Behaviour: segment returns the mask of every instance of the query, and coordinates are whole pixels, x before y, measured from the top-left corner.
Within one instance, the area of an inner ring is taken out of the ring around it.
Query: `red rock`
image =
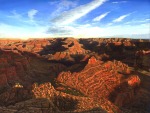
[[[7,64],[8,63],[6,58],[0,58],[0,64]]]
[[[7,81],[6,74],[2,73],[4,74],[0,74],[0,87],[5,86],[8,84]]]
[[[97,61],[95,57],[91,57],[88,62],[88,64],[95,64]]]
[[[109,61],[105,63],[98,62],[93,56],[89,61],[87,65],[82,71],[77,73],[71,74],[70,72],[66,72],[60,73],[58,77],[57,78],[58,81],[63,83],[72,88],[74,88],[78,90],[87,96],[95,98],[97,100],[103,97],[103,98],[110,99],[110,95],[114,94],[113,99],[114,97],[114,102],[116,99],[116,104],[120,106],[126,103],[127,103],[127,101],[123,101],[121,100],[126,100],[131,93],[133,92],[135,87],[133,87],[130,89],[128,85],[122,86],[121,82],[122,83],[124,81],[129,81],[128,82],[131,87],[134,84],[138,83],[140,84],[137,79],[136,78],[136,82],[132,77],[131,75],[130,75],[132,79],[130,80],[124,78],[126,78],[125,75],[118,73],[118,71],[124,73],[125,73],[127,69],[129,69],[127,65],[124,64],[119,61],[115,61],[113,62]],[[126,94],[126,96],[121,98],[120,103],[118,103],[120,98],[120,97],[116,95],[120,95],[122,91]],[[122,87],[120,91],[115,90],[116,87],[120,87],[118,86]],[[132,101],[129,98],[128,102]],[[94,65],[88,65],[90,64],[96,64]],[[126,82],[125,84],[127,84]],[[112,99],[111,101],[113,101]],[[133,96],[134,98],[134,95]]]
[[[57,86],[56,90],[62,91],[66,89],[63,87],[58,87]]]
[[[16,69],[15,67],[9,67],[7,68],[6,69],[6,76],[8,80],[8,81],[12,81],[17,79],[16,76],[17,78]]]
[[[129,86],[134,87],[136,87],[140,85],[140,81],[141,82],[139,77],[137,76],[131,76],[128,80],[128,82]]]

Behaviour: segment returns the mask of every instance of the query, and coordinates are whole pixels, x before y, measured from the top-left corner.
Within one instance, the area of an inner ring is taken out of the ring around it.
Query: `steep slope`
[[[87,97],[75,96],[58,91],[55,90],[53,86],[49,83],[44,83],[46,84],[42,84],[38,86],[37,84],[34,84],[33,88],[32,92],[33,91],[35,97],[38,98],[46,98],[50,100],[52,100],[52,101],[57,108],[61,111],[66,111],[81,112],[91,110],[92,113],[92,109],[96,108],[97,110],[97,112],[105,113],[105,110],[102,109],[106,108],[106,104],[107,106],[107,111],[110,111],[110,113],[112,112],[112,109],[109,108],[112,107],[116,110],[117,110],[117,107],[112,105],[112,104],[107,101],[105,101],[105,106],[100,106],[102,105],[98,102],[95,102],[94,99]]]
[[[0,93],[4,91],[3,90],[13,86],[15,83],[19,83],[23,85],[25,87],[30,87],[34,81],[35,82],[41,83],[46,82],[53,81],[53,80],[57,74],[59,74],[61,71],[66,69],[67,68],[63,65],[59,63],[50,63],[42,59],[38,58],[35,56],[29,55],[25,53],[20,53],[8,50],[0,50],[0,78],[1,76],[0,83]]]
[[[82,71],[78,72],[71,73],[71,72],[61,72],[57,78],[57,82],[58,81],[72,88],[74,88],[78,90],[87,96],[94,98],[96,100],[101,100],[101,98],[104,98],[109,100],[116,104],[116,105],[121,106],[125,104],[126,103],[130,102],[134,96],[134,92],[136,92],[136,90],[140,83],[140,80],[138,76],[134,75],[128,75],[130,74],[130,70],[128,66],[118,61],[114,61],[114,62],[109,61],[105,63],[101,61],[96,60],[94,57],[91,57],[88,63]],[[122,96],[120,95],[124,95],[124,97]]]
[[[25,93],[25,89],[23,88],[14,88],[8,93],[13,93],[14,95],[14,97],[12,96],[8,98],[8,96],[5,96],[5,97],[8,102],[12,102],[15,104],[10,105],[7,103],[8,105],[5,107],[0,107],[0,112],[7,113],[13,113],[17,112],[22,113],[32,112],[41,113],[41,112],[50,113],[54,112],[59,113],[63,113],[69,112],[67,113],[74,112],[94,112],[106,113],[106,111],[102,109],[102,107],[96,102],[91,98],[86,97],[82,97],[70,95],[59,91],[56,91],[52,85],[50,84],[52,83],[47,83],[39,85],[39,86],[35,83],[32,90],[34,98],[33,96],[31,100],[31,98],[28,98],[28,100],[21,102],[16,101],[12,101],[13,98],[20,98],[26,95]],[[16,91],[17,89],[17,93]],[[29,97],[29,95],[27,96]],[[30,95],[31,97],[31,94]],[[24,98],[25,100],[25,97]]]
[[[63,49],[57,50],[59,48],[54,48],[55,53],[53,54],[49,54],[48,59],[49,60],[54,60],[66,62],[68,61],[73,62],[78,62],[82,60],[90,51],[88,50],[83,49],[82,45],[78,42],[78,40],[71,38],[64,38],[66,39],[59,40],[59,42],[61,45],[62,46],[58,47]],[[55,43],[53,46],[56,47]]]
[[[135,65],[134,64],[135,59],[135,55],[137,51],[142,51],[140,50],[149,51],[150,49],[150,40],[146,40],[125,38],[90,38],[86,39],[79,39],[79,43],[83,44],[83,48],[85,49],[89,49],[90,51],[94,51],[96,53],[102,54],[107,53],[105,54],[109,55],[109,59],[113,60],[113,59],[122,61],[123,62],[131,66]]]
[[[11,86],[17,82],[23,83],[23,81],[26,81],[26,85],[27,84],[29,83],[31,79],[30,79],[33,74],[33,72],[29,69],[31,68],[29,62],[27,58],[16,53],[14,53],[10,51],[0,51],[0,75],[2,79],[0,81],[1,81],[0,84],[3,84],[3,86]],[[26,75],[31,75],[29,76]],[[2,88],[2,85],[1,86]]]

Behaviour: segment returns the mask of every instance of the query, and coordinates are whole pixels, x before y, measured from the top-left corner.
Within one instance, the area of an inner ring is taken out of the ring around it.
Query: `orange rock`
[[[137,77],[128,77],[131,79],[127,80],[125,76],[128,76],[120,73],[124,73],[122,72],[126,71],[126,73],[130,74],[130,70],[127,65],[119,61],[113,61],[115,62],[109,61],[105,63],[100,63],[95,57],[91,57],[88,63],[82,71],[80,72],[75,73],[71,74],[68,72],[63,72],[58,75],[57,80],[58,81],[63,83],[72,88],[74,88],[87,96],[95,98],[97,101],[97,99],[101,99],[102,97],[106,99],[110,99],[111,101],[115,103],[119,106],[121,106],[128,102],[130,102],[132,97],[134,97],[133,90],[134,92],[135,87],[129,87],[129,85],[132,86],[135,84],[139,84],[140,79]],[[124,98],[120,95],[125,94]],[[126,81],[125,84],[122,84],[123,81]],[[94,65],[88,65],[89,64],[96,64]],[[126,82],[129,81],[128,83]]]
[[[96,58],[92,56],[89,60],[88,63],[89,64],[95,64],[97,62]]]
[[[128,80],[128,85],[132,87],[135,87],[140,85],[140,81],[141,82],[139,77],[135,75],[133,76],[131,76]]]

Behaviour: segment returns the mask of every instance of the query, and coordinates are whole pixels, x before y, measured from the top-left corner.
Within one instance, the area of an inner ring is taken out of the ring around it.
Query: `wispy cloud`
[[[77,36],[86,37],[100,37],[115,36],[122,36],[126,37],[127,35],[142,34],[149,34],[149,30],[150,30],[149,26],[150,24],[148,23],[146,24],[139,24],[134,26],[130,25],[123,25],[125,26],[119,25],[109,26],[101,27],[101,28],[97,26],[93,27],[95,26],[84,27],[84,25],[81,29],[77,29],[76,33],[80,35]],[[91,33],[93,34],[90,34]]]
[[[127,25],[121,26],[123,25],[113,26],[109,26],[101,27],[101,28],[98,26],[93,26],[89,24],[73,26],[64,26],[60,27],[60,31],[56,25],[56,29],[55,26],[54,26],[49,30],[54,32],[50,33],[44,33],[45,30],[49,28],[49,26],[45,26],[41,27],[42,26],[37,27],[33,27],[29,28],[12,26],[2,23],[0,23],[1,28],[0,29],[0,37],[5,38],[10,37],[15,38],[19,38],[26,39],[30,37],[35,38],[37,38],[37,36],[41,38],[51,37],[68,36],[84,38],[97,37],[106,37],[111,36],[109,37],[116,36],[123,36],[125,37],[131,35],[129,36],[133,36],[136,34],[149,34],[149,30],[150,30],[149,26],[150,24],[148,23],[144,24],[140,24],[132,26],[131,25]],[[22,35],[23,34],[25,35]]]
[[[67,8],[71,7],[75,7],[77,4],[77,2],[66,0],[64,0],[58,4],[58,7],[69,9]]]
[[[107,16],[110,12],[105,12],[107,13],[104,13],[99,16],[98,16],[92,20],[95,21],[100,21]]]
[[[60,36],[61,35],[63,36],[68,35],[66,36],[70,35],[73,35],[75,29],[73,27],[69,26],[53,26],[49,28],[46,33],[55,35],[56,36]]]
[[[48,3],[48,4],[53,5],[57,4],[59,2],[57,1],[51,1],[49,2]]]
[[[137,20],[133,19],[134,20],[131,20],[123,24],[130,24],[128,25],[133,24],[137,24],[146,23],[150,21],[150,19],[145,19],[139,20],[135,19]]]
[[[26,39],[30,37],[35,38],[37,38],[37,36],[43,38],[41,37],[45,38],[43,37],[48,37],[49,35],[44,32],[48,27],[46,26],[29,26],[31,27],[24,26],[20,27],[20,26],[11,25],[3,23],[0,22],[0,27],[1,25],[0,30],[1,37],[0,35],[0,37],[5,38],[17,38]]]
[[[120,3],[118,2],[111,2],[114,4]]]
[[[109,23],[105,26],[110,26],[114,24],[111,22]]]
[[[28,12],[28,16],[30,20],[33,20],[35,15],[38,13],[38,10],[32,9],[29,11]]]
[[[11,17],[11,22],[12,20],[14,25],[14,23],[18,23],[15,25],[19,25],[23,24],[21,25],[37,26],[37,21],[34,20],[34,16],[38,13],[38,11],[34,9],[31,10],[27,12],[18,13],[18,11],[14,10],[11,11],[9,15],[6,15],[6,18],[10,19]]]
[[[64,26],[54,26],[49,28],[47,32],[49,34],[56,37],[59,36],[65,37],[65,36],[69,37],[67,36],[76,37],[95,37],[99,36],[102,31],[102,29],[100,27],[96,26],[92,26],[89,24],[84,24],[86,25],[81,25],[67,26],[68,25]]]
[[[56,10],[52,13],[51,14],[52,17],[56,17],[57,16],[61,14],[59,13],[61,13],[68,10],[68,9],[73,8],[77,6],[77,1],[63,0],[59,2],[58,1],[52,2],[50,2],[50,5],[53,5],[51,6],[56,5]]]
[[[111,3],[115,4],[122,3],[126,3],[128,1],[121,1],[117,2],[118,1],[114,2]]]
[[[128,14],[124,15],[123,15],[113,20],[113,22],[120,22],[124,20],[125,18],[131,15],[131,13]]]
[[[51,20],[53,22],[56,24],[61,24],[63,25],[68,24],[80,18],[90,12],[95,9],[101,5],[108,0],[95,0],[85,5],[82,5],[73,9],[69,11],[67,11],[63,13],[57,17]]]
[[[149,21],[150,19],[146,19],[146,21]]]
[[[10,18],[18,19],[22,18],[22,15],[18,13],[17,12],[16,10],[12,10],[10,15],[6,16]]]

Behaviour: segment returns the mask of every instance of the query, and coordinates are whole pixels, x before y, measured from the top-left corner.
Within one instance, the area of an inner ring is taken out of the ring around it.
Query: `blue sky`
[[[35,38],[58,37],[78,37],[76,38],[85,37],[126,37],[149,38],[150,32],[150,0],[0,0],[0,38],[20,38],[24,39],[31,38]]]

